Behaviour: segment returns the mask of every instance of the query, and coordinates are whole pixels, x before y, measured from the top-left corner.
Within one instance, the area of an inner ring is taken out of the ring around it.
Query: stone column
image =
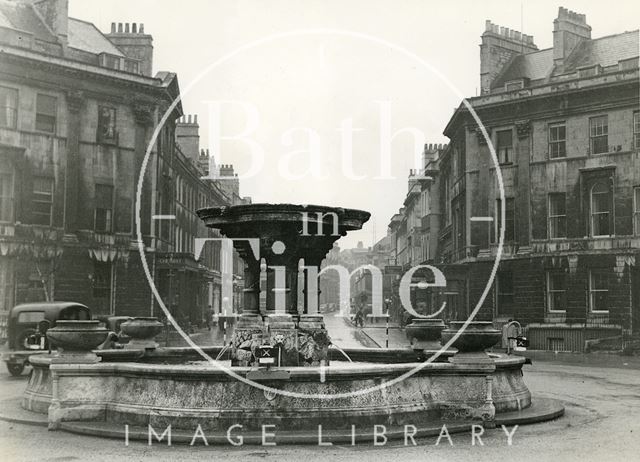
[[[302,365],[316,366],[329,364],[328,351],[331,341],[323,321],[323,316],[319,312],[315,313],[309,313],[308,296],[314,297],[319,310],[319,285],[316,293],[310,294],[309,278],[316,275],[306,270],[304,279],[305,283],[304,294],[305,298],[304,309],[304,314],[300,314],[300,319],[298,325],[298,340]],[[310,249],[303,253],[305,267],[315,267],[319,272],[321,263],[326,253],[323,246],[318,246],[318,248]]]
[[[256,260],[248,243],[239,242],[235,244],[244,263],[244,304],[242,312],[238,319],[231,343],[231,352],[232,366],[250,366],[256,363],[256,351],[263,342],[264,325],[259,310],[260,278],[260,262]]]

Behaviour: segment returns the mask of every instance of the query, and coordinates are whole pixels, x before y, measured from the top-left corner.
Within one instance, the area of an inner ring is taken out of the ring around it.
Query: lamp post
[[[385,299],[386,315],[386,347],[388,350],[389,346],[389,316],[390,318],[389,309],[389,305],[391,301],[388,297]]]

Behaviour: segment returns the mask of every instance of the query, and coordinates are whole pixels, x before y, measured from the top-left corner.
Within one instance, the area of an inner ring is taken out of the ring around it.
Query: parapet
[[[111,22],[111,34],[128,34],[143,35],[145,34],[144,29],[144,23],[119,23]]]
[[[514,30],[494,24],[490,20],[486,20],[485,25],[485,31],[484,35],[488,33],[500,36],[502,38],[509,40],[513,42],[517,42],[530,47],[535,47],[534,40],[533,36],[521,33],[520,31]]]
[[[424,148],[425,152],[432,152],[441,151],[447,148],[448,144],[444,143],[444,144],[440,143],[436,144],[437,143],[429,143],[424,145]]]
[[[198,115],[196,114],[192,114],[194,115],[188,114],[190,115],[185,115],[179,118],[177,122],[178,124],[185,125],[198,125]]]
[[[559,7],[558,15],[558,19],[568,20],[574,23],[583,25],[587,26],[586,19],[586,15],[584,14],[577,13],[568,9],[563,7]]]

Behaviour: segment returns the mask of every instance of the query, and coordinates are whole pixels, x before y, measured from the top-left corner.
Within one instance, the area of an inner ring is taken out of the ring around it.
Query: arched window
[[[612,197],[609,185],[605,181],[600,181],[592,185],[590,197],[591,221],[591,233],[593,237],[602,236],[608,236],[612,234]]]

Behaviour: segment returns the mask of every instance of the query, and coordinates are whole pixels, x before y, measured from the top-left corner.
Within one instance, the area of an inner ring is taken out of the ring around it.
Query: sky
[[[407,191],[407,174],[415,166],[421,143],[447,143],[442,131],[462,98],[479,94],[479,44],[486,20],[533,36],[538,49],[551,48],[553,24],[559,5],[586,15],[594,38],[637,29],[640,9],[634,1],[617,1],[615,9],[603,1],[491,0],[480,1],[373,0],[93,0],[69,0],[70,16],[92,22],[107,33],[112,22],[141,22],[154,40],[154,71],[177,72],[186,114],[198,114],[202,148],[210,148],[218,164],[233,164],[241,177],[241,194],[257,202],[316,204],[362,209],[372,212],[372,218],[361,231],[353,232],[338,242],[342,248],[355,247],[359,240],[367,247],[384,236],[391,216],[401,207]]]

